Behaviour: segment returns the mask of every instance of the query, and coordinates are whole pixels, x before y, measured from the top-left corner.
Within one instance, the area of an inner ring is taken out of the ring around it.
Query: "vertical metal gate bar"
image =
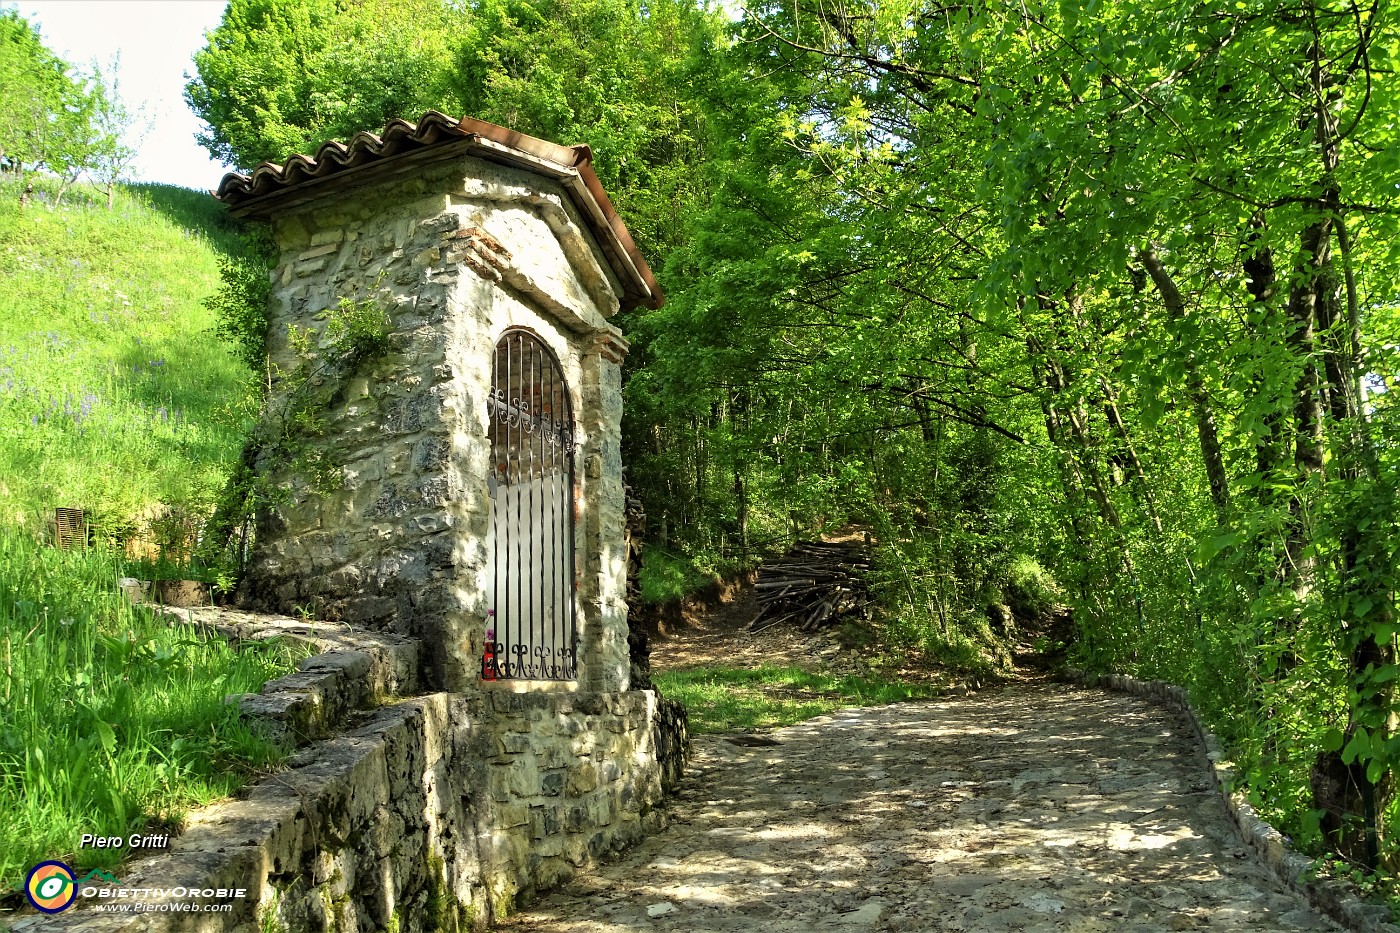
[[[552,456],[550,481],[551,497],[550,528],[552,573],[551,580],[551,615],[557,629],[563,607],[559,594],[561,540],[557,530],[558,501],[562,488],[558,478],[561,471],[563,441],[562,432],[568,410],[568,404],[563,395],[563,385],[557,373],[551,373],[551,403],[556,415],[551,427]],[[567,659],[562,653],[567,644],[562,630],[556,639],[555,656],[560,665],[561,676],[567,677]]]
[[[488,438],[491,447],[488,471],[488,506],[491,524],[489,535],[491,546],[486,558],[491,562],[491,593],[487,616],[482,663],[482,679],[494,680],[496,675],[492,668],[495,655],[496,625],[498,565],[495,552],[499,545],[499,530],[497,525],[499,517],[498,501],[500,493],[497,464],[496,440],[498,436],[497,427],[497,411],[493,404],[495,400],[497,372],[497,352],[493,352],[492,380],[488,395]]]
[[[532,567],[529,507],[530,503],[531,467],[529,458],[530,418],[530,377],[533,366],[533,349],[521,334],[518,338],[520,353],[520,393],[521,431],[519,436],[521,473],[521,491],[518,503],[521,560],[518,570],[520,578],[520,640],[517,650],[520,654],[521,667],[525,677],[535,680],[536,674],[532,657],[533,633],[530,611],[530,575]]]
[[[509,488],[509,462],[508,458],[509,428],[508,388],[509,376],[509,361],[508,352],[502,366],[502,348],[498,346],[495,360],[497,367],[494,390],[499,404],[495,419],[496,444],[493,453],[498,483],[496,517],[498,529],[495,545],[493,576],[497,592],[495,602],[495,648],[493,661],[499,675],[510,676],[506,644],[508,637],[507,627],[509,616],[509,578],[502,579],[508,564],[506,559],[509,537],[507,508]]]
[[[545,440],[548,406],[544,388],[547,375],[552,368],[552,361],[546,358],[542,349],[537,349],[538,370],[534,385],[536,396],[536,443],[538,451],[538,462],[535,485],[538,493],[538,505],[532,517],[532,525],[538,529],[535,535],[535,546],[539,549],[535,564],[541,570],[536,579],[536,585],[532,590],[536,603],[540,636],[538,655],[543,675],[552,679],[555,675],[548,663],[550,617],[546,614],[544,596],[545,536],[543,516],[545,512],[546,490]]]
[[[492,576],[491,613],[488,617],[489,658],[483,658],[484,676],[494,681],[499,675],[503,616],[501,612],[500,589],[500,557],[502,544],[501,513],[505,492],[500,469],[498,446],[502,409],[497,408],[489,412],[492,443],[490,471],[491,475],[490,481],[494,486],[494,501],[487,504],[491,511],[492,531],[492,551],[488,556],[492,563]],[[499,351],[492,362],[497,370],[494,374],[491,397],[499,403],[498,373]]]
[[[530,550],[531,546],[528,509],[529,501],[529,486],[531,478],[529,460],[529,397],[531,349],[522,336],[517,338],[519,353],[519,387],[520,431],[518,435],[520,473],[520,484],[517,502],[518,529],[520,534],[518,575],[519,581],[519,640],[517,649],[523,677],[533,679],[534,673],[530,652],[533,636],[529,611],[529,576],[531,565]]]
[[[503,524],[506,532],[503,540],[502,563],[505,593],[504,602],[504,616],[501,622],[503,647],[502,653],[508,677],[515,677],[512,628],[515,618],[513,594],[514,589],[513,568],[514,529],[512,523],[513,500],[515,484],[513,453],[512,449],[515,414],[513,403],[513,359],[511,345],[507,342],[505,348],[505,379],[503,385],[505,393],[506,416],[503,455],[505,462],[505,494],[502,501]]]
[[[534,446],[539,409],[536,397],[538,348],[531,346],[527,394],[531,402],[527,405],[529,433],[527,440],[530,457],[529,478],[527,482],[529,535],[527,541],[530,576],[528,591],[528,613],[530,638],[526,645],[530,648],[530,665],[532,673],[536,675],[544,673],[537,670],[539,641],[536,629],[535,606],[536,571],[535,550],[538,536],[535,530],[535,492],[537,469]]]
[[[499,473],[498,506],[500,529],[494,557],[496,562],[495,574],[500,583],[500,592],[497,602],[496,627],[498,644],[496,662],[503,677],[510,677],[509,658],[507,651],[509,614],[509,590],[510,582],[508,572],[509,520],[508,509],[510,481],[509,474],[509,361],[508,348],[497,346],[498,371],[496,381],[499,404],[497,430],[497,448],[494,453],[497,460]]]
[[[516,541],[515,546],[515,602],[513,607],[514,637],[510,650],[515,666],[517,678],[527,675],[523,667],[521,647],[522,637],[520,611],[523,600],[523,587],[524,567],[522,541],[520,481],[523,477],[520,453],[520,435],[523,418],[522,396],[523,380],[522,375],[524,348],[522,339],[517,335],[513,341],[515,352],[512,384],[513,402],[516,419],[512,442],[512,447],[515,457],[515,478],[514,503]]]
[[[502,533],[497,550],[498,572],[501,576],[503,592],[497,617],[497,627],[500,644],[498,663],[505,677],[512,677],[510,650],[510,626],[513,616],[510,605],[511,599],[511,586],[509,553],[512,540],[509,509],[512,484],[510,454],[511,411],[510,402],[511,362],[508,343],[504,348],[504,362],[501,384],[501,422],[499,426],[501,441],[500,457],[502,486],[500,504]]]
[[[533,651],[543,677],[553,678],[547,662],[546,652],[548,647],[548,618],[545,614],[543,598],[544,539],[542,518],[545,500],[545,476],[543,442],[546,406],[542,388],[548,366],[542,350],[535,348],[535,373],[531,383],[534,400],[534,433],[532,437],[532,457],[535,461],[532,483],[532,494],[535,498],[531,510],[532,538],[532,564],[536,569],[532,582],[531,594],[533,603],[532,618],[538,627],[539,637]]]
[[[568,388],[560,374],[559,382],[554,389],[559,407],[560,417],[554,428],[554,442],[557,446],[553,478],[555,511],[550,516],[550,533],[554,540],[554,619],[568,619],[568,605],[560,597],[560,589],[564,579],[563,535],[559,534],[559,518],[568,504],[567,494],[564,490],[564,463],[568,457],[568,440],[567,436],[570,408],[568,401]],[[560,640],[560,649],[568,649],[567,628]],[[574,677],[568,670],[568,658],[564,656],[564,677]]]
[[[537,676],[548,676],[539,656],[540,636],[542,629],[542,607],[538,604],[537,593],[541,563],[535,555],[539,542],[537,508],[543,505],[542,493],[538,494],[537,488],[540,484],[541,470],[536,450],[540,429],[541,407],[538,389],[541,370],[539,365],[543,362],[538,346],[531,346],[529,387],[530,433],[528,441],[530,450],[529,511],[530,532],[529,541],[529,560],[531,569],[529,582],[531,667]]]
[[[568,676],[576,676],[578,657],[578,639],[576,623],[576,591],[575,542],[574,524],[575,520],[575,500],[574,469],[577,440],[572,418],[565,427],[561,505],[563,513],[561,525],[564,541],[564,553],[560,568],[564,576],[562,591],[565,602],[562,617],[565,621],[569,641]]]
[[[557,549],[554,540],[554,470],[558,453],[557,446],[556,427],[559,422],[559,406],[554,400],[554,367],[549,367],[549,386],[546,390],[549,401],[549,429],[546,434],[549,438],[549,460],[545,465],[547,480],[546,496],[549,501],[549,547],[549,571],[540,583],[549,589],[549,619],[559,619],[554,594],[554,553]],[[545,516],[540,514],[539,525],[545,525]],[[540,558],[545,558],[545,549],[540,548]],[[551,653],[557,654],[557,645]]]
[[[559,609],[553,617],[561,621],[568,618],[568,605],[563,593],[564,583],[564,534],[563,525],[564,511],[568,506],[568,498],[564,488],[564,466],[568,460],[568,424],[570,420],[567,416],[561,416],[554,432],[554,438],[559,446],[559,456],[554,463],[554,475],[552,481],[557,488],[556,499],[560,507],[550,515],[549,528],[550,535],[554,540],[554,598],[559,604]],[[559,648],[562,653],[568,649],[568,633],[567,622],[560,626]],[[567,389],[560,385],[560,412],[568,412],[568,402],[564,395]],[[568,654],[562,658],[565,677],[571,677],[568,667]]]
[[[514,460],[515,428],[517,416],[514,397],[515,369],[512,341],[508,341],[506,348],[507,363],[506,372],[506,383],[508,414],[506,448],[508,480],[508,494],[505,504],[505,523],[507,527],[506,556],[505,564],[507,597],[507,612],[505,656],[510,678],[520,675],[516,669],[514,652],[516,613],[513,596],[516,583],[513,563],[511,559],[512,549],[518,546],[515,541],[517,529],[512,523],[516,482],[515,473],[517,466]]]
[[[550,484],[551,494],[550,530],[551,550],[551,616],[556,626],[563,607],[559,596],[561,541],[558,532],[559,495],[560,491],[558,479],[563,442],[561,431],[569,410],[560,397],[561,386],[556,382],[556,374],[551,373],[551,397],[556,416],[551,426],[552,456]],[[565,641],[561,637],[556,639],[555,650],[556,658]],[[567,676],[567,669],[561,664],[561,676]]]
[[[566,455],[567,478],[565,483],[567,492],[564,502],[566,515],[566,561],[564,565],[567,576],[566,593],[568,604],[566,608],[570,641],[570,655],[569,666],[570,676],[574,675],[577,669],[577,658],[578,638],[575,613],[576,609],[577,574],[575,548],[575,500],[576,492],[574,481],[576,443],[571,423]]]

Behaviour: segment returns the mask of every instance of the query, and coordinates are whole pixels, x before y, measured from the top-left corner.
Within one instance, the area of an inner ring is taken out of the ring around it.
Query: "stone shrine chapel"
[[[683,708],[631,679],[625,594],[627,562],[620,441],[622,364],[628,345],[610,319],[622,308],[661,306],[663,294],[597,179],[587,146],[564,147],[487,123],[430,112],[284,162],[225,177],[216,194],[239,217],[268,222],[277,251],[268,312],[269,409],[293,423],[299,399],[315,400],[299,461],[260,452],[254,468],[286,493],[260,515],[240,598],[250,608],[348,624],[349,638],[389,640],[390,653],[412,646],[412,671],[393,675],[402,701],[388,706],[377,685],[357,693],[381,704],[367,725],[325,723],[326,734],[343,728],[353,764],[313,764],[281,780],[313,787],[314,807],[269,786],[288,814],[263,845],[258,918],[273,917],[290,929],[422,931],[486,926],[516,903],[663,825],[655,805],[680,774],[686,742]],[[244,705],[317,722],[295,677]],[[383,324],[373,353],[350,357],[339,347],[348,308]],[[306,676],[363,669],[351,654],[317,661]],[[292,464],[312,461],[331,481],[318,486]]]
[[[328,143],[316,154],[226,177],[217,194],[237,216],[270,222],[280,257],[274,273],[268,344],[273,374],[295,371],[294,332],[325,345],[326,316],[343,301],[371,301],[385,308],[393,325],[388,352],[351,377],[334,395],[316,444],[339,473],[339,488],[325,495],[306,494],[301,477],[280,477],[295,493],[259,522],[246,588],[254,606],[285,612],[312,606],[317,615],[421,639],[428,648],[432,682],[447,690],[474,689],[480,680],[573,681],[591,690],[616,691],[628,688],[623,499],[620,453],[620,365],[628,346],[610,319],[620,308],[661,305],[663,295],[592,170],[587,146],[563,147],[473,119],[458,121],[430,111],[416,124],[395,120],[379,135],[359,133],[346,144]]]

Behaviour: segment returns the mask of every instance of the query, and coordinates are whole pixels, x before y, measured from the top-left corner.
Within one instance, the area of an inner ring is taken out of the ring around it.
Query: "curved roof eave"
[[[346,142],[329,141],[321,145],[314,156],[293,155],[280,165],[266,161],[258,165],[249,174],[227,173],[213,194],[237,216],[263,220],[300,199],[295,196],[319,194],[321,184],[360,175],[358,171],[416,156],[430,158],[446,147],[524,169],[560,182],[594,235],[625,292],[620,301],[624,310],[640,305],[655,309],[664,304],[665,296],[591,167],[592,153],[587,145],[564,146],[469,117],[459,120],[431,110],[415,123],[399,119],[390,121],[381,133],[358,132]]]

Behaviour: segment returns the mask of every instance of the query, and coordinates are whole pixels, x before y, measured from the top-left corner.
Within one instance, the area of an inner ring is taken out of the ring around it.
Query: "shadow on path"
[[[1336,930],[1311,912],[1239,840],[1206,776],[1204,759],[1187,725],[1177,714],[1135,697],[1046,684],[964,699],[847,710],[774,732],[774,747],[738,747],[715,735],[697,739],[695,762],[672,809],[672,827],[505,923],[506,929],[560,933],[853,930],[916,931],[1036,931]]]

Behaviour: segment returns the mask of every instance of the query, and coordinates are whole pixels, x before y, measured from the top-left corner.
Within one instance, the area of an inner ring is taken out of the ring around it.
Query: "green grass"
[[[641,567],[638,577],[638,585],[643,602],[650,604],[661,604],[679,601],[715,581],[715,575],[702,573],[689,558],[676,555],[655,545],[645,545]]]
[[[23,880],[23,872],[43,858],[75,859],[78,868],[113,867],[125,850],[76,849],[81,833],[125,836],[145,826],[177,822],[185,810],[224,797],[252,776],[276,766],[290,751],[242,721],[224,701],[226,694],[258,691],[263,683],[292,670],[306,649],[275,644],[234,649],[222,638],[167,624],[148,610],[128,605],[114,585],[123,564],[117,556],[98,548],[65,552],[40,544],[25,533],[0,528],[0,814],[0,889]]]
[[[881,705],[913,699],[935,698],[940,694],[933,688],[878,677],[836,676],[810,672],[797,667],[765,665],[752,669],[708,667],[653,674],[653,680],[664,696],[683,702],[687,707],[691,731],[697,734],[763,730],[790,725],[846,707]]]
[[[207,194],[168,186],[146,185],[122,188],[112,211],[81,188],[55,208],[39,199],[21,210],[13,181],[0,180],[0,525],[41,526],[56,506],[85,507],[102,522],[127,523],[158,503],[200,510],[213,500],[237,455],[246,431],[253,377],[212,330],[215,321],[200,302],[219,287],[217,258],[238,248],[235,232],[222,207]]]

